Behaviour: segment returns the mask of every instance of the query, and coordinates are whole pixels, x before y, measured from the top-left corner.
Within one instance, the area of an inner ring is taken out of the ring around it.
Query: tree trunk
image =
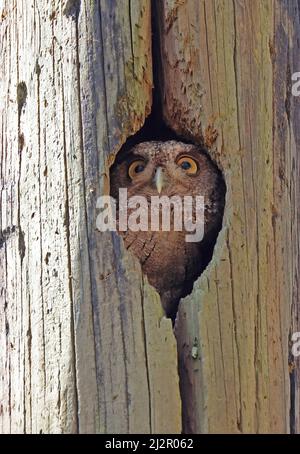
[[[193,293],[181,303],[177,335],[183,411],[183,429],[187,432],[273,433],[300,432],[299,409],[299,370],[289,359],[290,347],[289,334],[299,330],[299,231],[300,121],[299,100],[291,96],[291,73],[298,70],[300,34],[299,19],[299,3],[295,0],[205,0],[158,2],[159,8],[162,67],[161,75],[163,110],[166,122],[178,133],[205,143],[223,171],[227,186],[226,206],[223,227],[219,236],[212,261],[195,285]],[[194,345],[197,349],[197,356],[190,354]]]
[[[138,264],[125,251],[117,234],[102,234],[96,230],[96,203],[98,195],[107,189],[107,170],[113,156],[126,138],[140,127],[150,110],[152,82],[150,2],[146,0],[130,2],[92,1],[5,0],[1,9],[1,211],[1,298],[0,323],[1,341],[0,364],[0,429],[1,433],[60,432],[155,433],[180,432],[181,424],[176,342],[173,335],[171,321],[163,318],[159,298],[154,290],[144,281]]]
[[[125,433],[300,432],[299,409],[299,372],[290,353],[290,335],[299,329],[299,195],[300,159],[295,147],[299,145],[299,98],[291,97],[291,73],[296,70],[300,39],[298,0],[153,0],[152,15],[150,0],[0,0],[0,209],[0,433]],[[159,297],[142,274],[138,261],[126,252],[117,233],[100,233],[96,228],[98,196],[109,192],[109,167],[125,140],[140,129],[152,107],[152,77],[154,73],[165,122],[179,135],[205,145],[222,170],[227,186],[224,222],[209,266],[195,283],[193,292],[180,303],[174,336],[171,321],[164,317]],[[152,62],[151,37],[151,15],[158,29],[154,41],[160,48]]]

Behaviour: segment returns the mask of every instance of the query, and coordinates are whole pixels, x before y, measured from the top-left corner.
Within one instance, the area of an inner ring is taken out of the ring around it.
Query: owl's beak
[[[157,167],[156,172],[154,177],[154,181],[158,192],[160,194],[164,185],[164,181],[162,167]]]

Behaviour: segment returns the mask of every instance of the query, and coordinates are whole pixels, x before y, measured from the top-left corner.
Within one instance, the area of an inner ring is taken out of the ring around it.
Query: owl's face
[[[142,195],[148,198],[155,195],[165,195],[170,197],[174,195],[184,196],[189,195],[193,196],[198,195],[204,196],[205,199],[210,198],[211,193],[214,191],[218,177],[218,174],[215,167],[208,157],[197,146],[175,141],[169,141],[165,142],[145,142],[137,145],[126,153],[121,159],[114,164],[111,171],[111,192],[113,197],[117,197],[117,190],[120,188],[127,188],[129,197],[135,195]]]

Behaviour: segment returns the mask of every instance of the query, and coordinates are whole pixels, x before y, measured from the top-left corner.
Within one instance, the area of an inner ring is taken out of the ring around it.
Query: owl
[[[175,319],[179,300],[191,292],[193,284],[207,265],[211,258],[214,245],[222,223],[225,193],[225,184],[220,171],[205,152],[197,145],[173,141],[153,141],[140,143],[118,155],[115,162],[110,170],[110,189],[111,195],[117,202],[117,214],[123,209],[118,203],[119,189],[123,188],[127,190],[128,199],[134,196],[143,196],[150,206],[152,196],[180,196],[183,200],[184,196],[204,196],[204,234],[202,240],[197,242],[187,242],[184,228],[180,231],[175,231],[172,227],[167,231],[161,229],[153,231],[150,224],[149,230],[133,231],[129,228],[124,231],[119,229],[119,233],[123,238],[125,247],[139,259],[143,272],[148,278],[149,283],[154,286],[160,295],[163,307],[167,317]]]

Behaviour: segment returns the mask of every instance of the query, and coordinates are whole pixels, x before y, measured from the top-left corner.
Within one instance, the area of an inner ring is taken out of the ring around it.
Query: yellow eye
[[[130,164],[128,171],[129,177],[132,179],[136,177],[137,175],[138,174],[144,171],[146,165],[144,161],[142,160],[136,160]]]
[[[181,167],[187,174],[192,175],[196,174],[198,170],[198,166],[196,161],[192,158],[187,156],[183,156],[177,161],[177,165]]]

